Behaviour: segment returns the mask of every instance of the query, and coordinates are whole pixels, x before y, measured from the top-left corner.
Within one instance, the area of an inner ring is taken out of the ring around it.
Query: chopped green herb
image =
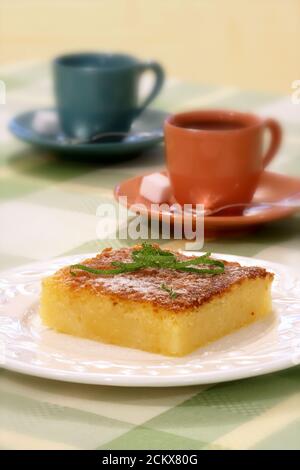
[[[77,264],[70,266],[70,270],[71,274],[75,274],[74,270],[82,270],[93,274],[104,275],[114,275],[129,272],[134,272],[146,268],[169,269],[193,273],[204,274],[209,274],[214,275],[224,273],[224,263],[218,260],[210,259],[211,253],[206,253],[202,256],[183,261],[177,259],[175,254],[152,245],[150,243],[144,242],[141,248],[132,251],[132,262],[121,262],[117,261],[111,263],[111,268],[107,269],[95,269],[81,264]],[[194,267],[197,265],[207,265],[210,267]]]
[[[174,291],[172,287],[168,287],[166,284],[162,283],[160,287],[161,287],[161,289],[167,292],[168,292],[169,296],[173,299],[177,298],[178,297],[178,293]]]

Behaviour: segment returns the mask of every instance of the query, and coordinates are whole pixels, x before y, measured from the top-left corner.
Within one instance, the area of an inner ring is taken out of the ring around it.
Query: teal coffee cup
[[[62,131],[68,136],[83,139],[88,139],[98,134],[125,133],[129,131],[133,121],[149,104],[158,94],[164,82],[164,71],[160,64],[154,61],[142,62],[127,54],[85,53],[77,53],[60,56],[54,60],[54,85],[58,111]],[[153,72],[155,77],[153,87],[140,104],[139,99],[139,85],[141,77],[147,71]]]

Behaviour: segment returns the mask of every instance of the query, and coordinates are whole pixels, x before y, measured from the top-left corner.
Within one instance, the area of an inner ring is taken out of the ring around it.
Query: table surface
[[[253,449],[300,448],[300,368],[295,368],[265,376],[207,387],[203,386],[176,388],[140,389],[82,385],[44,380],[14,373],[0,369],[0,448],[16,449]],[[121,246],[123,242],[116,240],[98,241],[95,234],[97,205],[113,200],[112,189],[121,180],[137,174],[159,169],[163,166],[163,147],[158,147],[126,163],[102,166],[82,161],[64,161],[44,151],[34,149],[14,139],[6,129],[8,119],[18,112],[51,104],[52,100],[48,65],[36,62],[3,68],[0,73],[7,86],[6,105],[0,105],[1,154],[0,159],[0,263],[2,269],[38,260],[71,254],[98,251],[104,246]],[[185,108],[208,107],[232,107],[242,110],[251,110],[280,118],[285,130],[284,144],[270,168],[282,173],[300,177],[300,106],[290,104],[290,98],[251,92],[242,92],[235,88],[221,88],[169,80],[153,107],[171,112]],[[206,241],[204,249],[211,251],[255,257],[298,267],[300,262],[299,217],[295,216],[290,219],[274,222],[242,237]],[[179,248],[183,243],[176,241],[165,245]]]

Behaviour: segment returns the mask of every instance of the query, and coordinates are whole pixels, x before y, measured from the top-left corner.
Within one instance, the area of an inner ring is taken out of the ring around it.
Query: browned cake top
[[[213,276],[209,275],[185,272],[169,269],[146,268],[135,272],[108,276],[92,274],[78,269],[75,276],[71,274],[69,267],[64,268],[56,274],[60,281],[75,290],[84,288],[91,289],[95,294],[102,293],[129,300],[150,302],[158,306],[176,311],[180,311],[199,306],[213,297],[221,294],[227,290],[233,285],[246,279],[263,278],[267,276],[273,277],[273,274],[267,272],[264,268],[256,267],[244,267],[237,263],[225,262],[225,272]],[[85,265],[97,269],[104,269],[110,267],[113,261],[130,261],[132,248],[123,248],[118,250],[106,249],[95,257],[81,262]],[[176,252],[177,259],[186,260],[191,258]],[[172,296],[162,286],[166,287],[176,293],[176,297]]]

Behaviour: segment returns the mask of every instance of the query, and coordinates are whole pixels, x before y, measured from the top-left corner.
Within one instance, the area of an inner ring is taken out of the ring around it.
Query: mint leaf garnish
[[[162,269],[172,269],[192,273],[216,275],[224,272],[224,262],[210,258],[211,253],[206,253],[202,256],[183,261],[177,259],[175,254],[146,242],[144,242],[141,247],[132,251],[131,262],[123,262],[117,261],[111,263],[111,268],[105,269],[97,269],[81,264],[77,264],[70,266],[70,272],[74,275],[76,270],[81,270],[98,275],[113,275],[137,271],[141,269],[151,268]],[[198,265],[207,265],[207,267],[195,267]]]

